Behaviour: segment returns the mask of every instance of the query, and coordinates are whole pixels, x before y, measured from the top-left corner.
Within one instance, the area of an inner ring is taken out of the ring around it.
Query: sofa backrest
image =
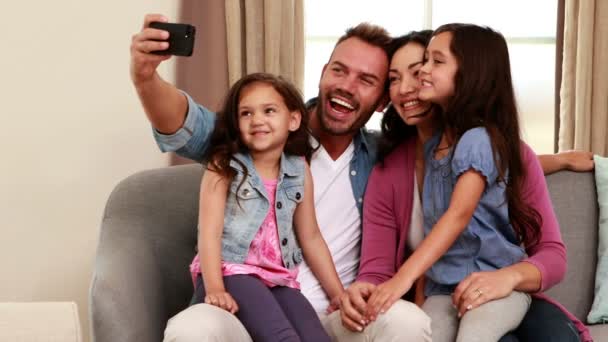
[[[141,172],[123,181],[115,190],[114,197],[124,197],[116,199],[116,212],[126,207],[130,212],[124,215],[129,216],[133,214],[132,210],[142,210],[142,216],[157,224],[147,226],[152,229],[146,232],[147,237],[155,246],[158,266],[167,290],[166,307],[170,316],[184,308],[192,292],[192,287],[187,266],[194,253],[193,248],[196,243],[196,226],[199,184],[202,171],[201,164],[196,164]],[[598,205],[593,172],[581,173],[563,171],[547,176],[546,181],[559,222],[564,242],[567,248],[568,268],[567,273],[563,281],[547,292],[551,297],[556,299],[580,319],[585,321],[593,300],[598,238]],[[125,194],[121,191],[125,187]]]
[[[595,181],[593,172],[578,173],[567,171],[562,171],[545,177],[559,223],[563,239],[567,249],[568,266],[566,275],[563,281],[548,291],[548,295],[557,300],[582,321],[586,323],[586,317],[591,307],[594,295],[595,274],[597,261],[598,235],[598,207]]]

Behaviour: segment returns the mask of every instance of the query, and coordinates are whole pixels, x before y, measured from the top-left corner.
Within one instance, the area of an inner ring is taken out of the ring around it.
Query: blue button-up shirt
[[[425,236],[429,234],[433,227],[448,209],[453,191],[459,176],[470,169],[480,172],[486,180],[486,186],[472,217],[466,228],[447,251],[427,272],[428,279],[425,290],[425,295],[451,294],[455,288],[465,277],[474,272],[496,270],[516,263],[522,260],[525,253],[510,222],[505,186],[498,178],[498,170],[495,164],[491,141],[486,129],[478,127],[467,131],[460,139],[456,147],[441,159],[435,159],[434,152],[440,141],[441,134],[436,135],[424,144],[424,151],[426,166],[422,201],[423,207]]]
[[[154,138],[162,152],[175,152],[180,156],[201,162],[204,153],[209,146],[211,134],[215,126],[216,114],[193,100],[188,94],[184,93],[188,102],[188,110],[184,126],[173,134],[169,135],[162,134],[153,129]],[[368,179],[376,160],[377,139],[379,135],[375,132],[370,132],[363,128],[354,136],[354,156],[350,162],[349,171],[352,189],[360,215],[362,215],[363,198]],[[309,110],[316,105],[316,98],[307,102]]]

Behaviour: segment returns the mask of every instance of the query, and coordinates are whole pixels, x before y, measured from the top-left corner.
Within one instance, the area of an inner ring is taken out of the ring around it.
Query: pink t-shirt
[[[275,196],[277,184],[277,180],[265,180],[263,181],[270,203],[269,210],[263,222],[251,243],[247,257],[244,264],[240,264],[230,263],[222,261],[222,272],[224,276],[239,274],[247,274],[255,276],[262,280],[268,287],[281,286],[285,286],[298,289],[301,287],[296,279],[298,272],[298,268],[286,269],[283,264],[281,249],[280,249],[278,233],[275,210]],[[198,253],[191,264],[190,270],[194,282],[200,271],[200,263]]]

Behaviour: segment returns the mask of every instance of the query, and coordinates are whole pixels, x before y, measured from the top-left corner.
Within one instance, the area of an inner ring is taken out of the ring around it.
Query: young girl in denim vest
[[[423,308],[431,319],[433,341],[496,341],[519,325],[529,307],[530,296],[524,292],[514,291],[502,298],[479,305],[487,288],[482,284],[464,294],[471,302],[462,316],[453,305],[453,294],[459,284],[472,273],[498,270],[518,263],[526,256],[521,244],[530,245],[540,238],[541,217],[535,209],[523,205],[521,184],[525,175],[521,157],[519,125],[506,42],[502,35],[488,28],[465,24],[450,24],[437,28],[425,52],[425,61],[420,71],[421,87],[418,98],[440,105],[444,128],[424,145],[425,172],[422,197],[425,238],[392,279],[379,286],[370,298],[368,317],[372,319],[410,289],[415,280],[426,272],[425,301]]]
[[[209,148],[204,159],[209,161],[201,183],[199,220],[198,253],[191,266],[193,275],[203,274],[198,278],[194,301],[214,305],[235,314],[243,324],[254,341],[330,341],[325,332],[312,306],[300,292],[297,280],[297,265],[305,259],[331,300],[335,302],[343,290],[327,246],[321,235],[315,216],[311,172],[306,162],[310,157],[312,150],[307,129],[308,113],[297,89],[282,78],[263,73],[256,73],[244,77],[229,90],[223,108],[219,113]]]

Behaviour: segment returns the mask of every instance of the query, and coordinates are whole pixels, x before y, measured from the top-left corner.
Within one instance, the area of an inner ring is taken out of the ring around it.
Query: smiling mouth
[[[420,118],[428,116],[431,113],[432,107],[429,107],[427,110],[419,114],[410,116],[409,118]]]
[[[328,103],[334,114],[336,114],[340,116],[344,116],[349,114],[355,111],[356,107],[352,104],[341,98],[335,97],[330,97]]]
[[[405,110],[409,110],[416,107],[421,102],[418,100],[411,100],[401,104],[402,109]]]

